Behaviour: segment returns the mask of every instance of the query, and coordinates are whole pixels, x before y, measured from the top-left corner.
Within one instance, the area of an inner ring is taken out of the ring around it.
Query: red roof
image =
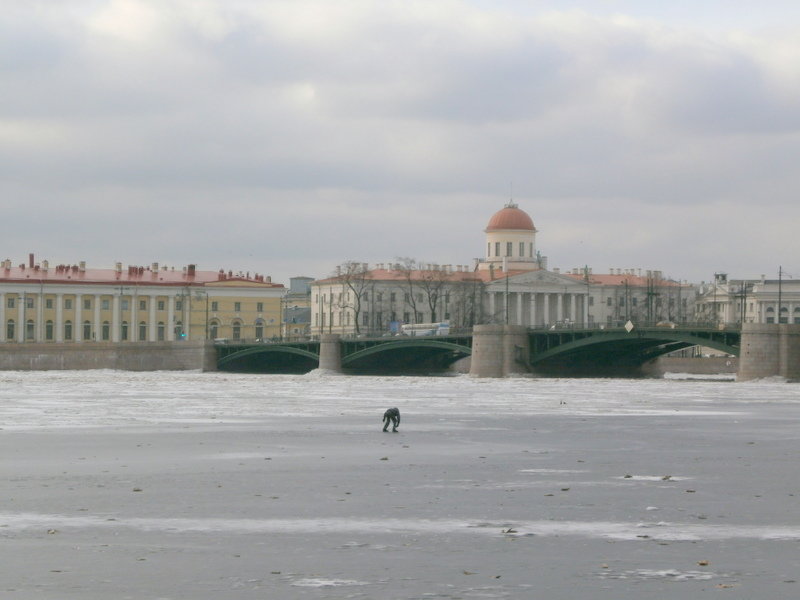
[[[491,218],[486,228],[485,232],[500,230],[519,230],[536,231],[534,224],[530,216],[524,211],[520,209],[514,204],[508,204],[502,209],[494,214]]]
[[[31,268],[21,265],[7,269],[0,264],[0,282],[10,283],[81,284],[113,284],[120,283],[144,285],[180,286],[185,285],[202,285],[220,282],[240,282],[248,284],[257,284],[268,287],[283,288],[282,284],[269,282],[263,275],[254,275],[221,271],[204,271],[185,269],[161,269],[154,271],[149,267],[129,266],[118,271],[114,269],[97,269],[87,268],[83,270],[77,265],[60,265],[43,270],[39,265]]]

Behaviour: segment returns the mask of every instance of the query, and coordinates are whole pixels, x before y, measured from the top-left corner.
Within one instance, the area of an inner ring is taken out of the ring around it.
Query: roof
[[[444,271],[436,270],[413,270],[409,271],[386,269],[372,269],[363,273],[366,281],[382,282],[397,281],[405,281],[409,278],[413,281],[437,280]],[[463,271],[448,271],[443,279],[450,282],[466,282],[489,281],[489,272]],[[311,285],[319,285],[337,283],[343,283],[348,277],[340,275],[314,281]],[[357,279],[360,275],[352,278]]]
[[[5,265],[0,264],[0,283],[88,284],[114,284],[121,283],[133,285],[170,286],[203,285],[243,285],[276,288],[284,288],[282,284],[270,282],[268,276],[228,272],[222,271],[200,271],[195,269],[193,265],[179,270],[164,268],[154,270],[150,267],[132,266],[116,269],[101,269],[83,268],[77,265],[60,265],[45,269],[38,265],[28,268],[24,264],[8,268],[8,260]]]
[[[494,214],[491,218],[485,230],[487,232],[501,230],[521,230],[536,231],[534,224],[530,216],[524,211],[518,208],[517,204],[509,203],[502,209]]]
[[[619,286],[629,285],[635,287],[647,287],[649,280],[659,287],[667,287],[672,286],[677,287],[682,286],[680,282],[661,278],[657,279],[642,276],[627,274],[589,274],[588,283],[596,285]],[[563,275],[586,283],[585,277],[583,273],[576,274],[572,273],[561,273]]]

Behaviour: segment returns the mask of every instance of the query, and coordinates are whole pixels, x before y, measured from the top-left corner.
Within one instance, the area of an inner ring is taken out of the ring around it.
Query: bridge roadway
[[[736,356],[740,354],[741,332],[737,325],[720,328],[689,326],[670,326],[634,327],[630,332],[623,327],[611,327],[527,329],[527,344],[517,344],[514,360],[521,370],[544,374],[579,375],[634,375],[643,364],[666,353],[693,346],[705,346]],[[473,354],[473,333],[469,331],[460,334],[431,337],[389,337],[343,338],[328,336],[328,343],[337,344],[340,353],[339,364],[343,372],[357,374],[418,374],[444,370],[455,362]],[[249,372],[303,373],[318,368],[324,344],[320,339],[303,341],[227,342],[216,345],[218,369]]]

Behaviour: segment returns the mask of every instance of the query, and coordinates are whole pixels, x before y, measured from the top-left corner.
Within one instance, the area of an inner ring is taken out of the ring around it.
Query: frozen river
[[[74,599],[327,599],[526,598],[607,600],[715,597],[787,599],[800,597],[800,387],[779,381],[740,382],[708,380],[503,379],[255,375],[172,372],[0,372],[0,596],[4,598]],[[402,410],[400,434],[381,433],[381,414],[392,405]]]

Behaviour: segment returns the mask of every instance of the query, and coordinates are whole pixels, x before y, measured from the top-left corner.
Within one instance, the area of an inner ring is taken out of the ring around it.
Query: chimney
[[[79,271],[81,272],[85,272],[86,270],[86,262],[84,261],[80,261],[79,264]]]
[[[151,266],[151,271],[152,271],[157,273],[159,269],[159,265],[158,262],[153,262]]]
[[[122,263],[120,262],[116,262],[115,265],[115,269],[116,273],[120,274],[122,271]]]
[[[41,266],[42,271],[47,272],[49,268],[49,261],[45,260],[43,260]]]
[[[29,267],[32,268],[34,267],[34,255],[33,253],[29,253]]]
[[[196,265],[194,264],[189,264],[188,267],[188,274],[190,277],[194,277],[196,273]]]

